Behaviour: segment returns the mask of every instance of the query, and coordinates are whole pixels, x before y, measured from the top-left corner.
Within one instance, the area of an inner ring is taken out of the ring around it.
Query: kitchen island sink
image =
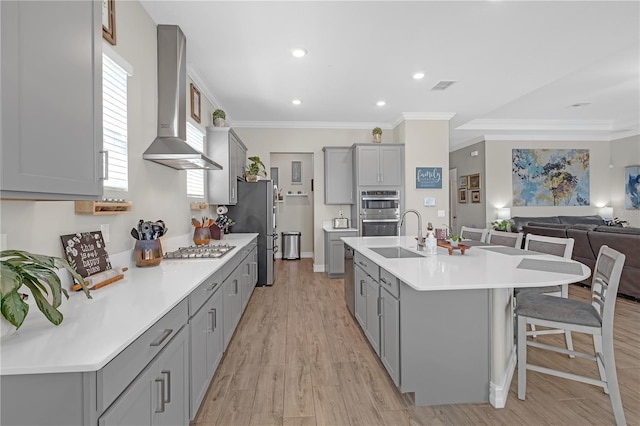
[[[393,247],[372,247],[369,249],[386,258],[420,258],[425,256],[414,252],[401,247],[395,246]]]

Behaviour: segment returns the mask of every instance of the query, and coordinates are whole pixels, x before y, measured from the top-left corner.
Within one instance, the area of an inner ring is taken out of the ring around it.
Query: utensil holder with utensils
[[[140,267],[155,266],[159,265],[161,262],[163,254],[160,239],[150,240],[137,240],[134,249],[136,266]]]

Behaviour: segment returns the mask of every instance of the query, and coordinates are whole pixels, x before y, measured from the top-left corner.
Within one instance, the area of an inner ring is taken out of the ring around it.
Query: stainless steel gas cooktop
[[[165,253],[163,257],[165,259],[219,259],[236,247],[225,243],[223,244],[212,244],[196,246],[182,247],[175,251]]]

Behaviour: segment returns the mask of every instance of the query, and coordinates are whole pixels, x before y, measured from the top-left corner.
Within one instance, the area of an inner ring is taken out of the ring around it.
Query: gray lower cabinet
[[[347,231],[334,231],[330,232],[325,230],[325,271],[330,278],[339,278],[344,276],[344,244],[341,239],[343,237],[353,237],[357,236],[357,230]]]
[[[163,350],[157,358],[153,361],[104,414],[99,418],[98,426],[125,425],[188,425],[188,331],[184,327]]]
[[[354,266],[355,295],[355,317],[362,329],[365,330],[366,328],[367,300],[366,296],[367,286],[367,276],[363,269],[358,266]]]
[[[1,25],[0,48],[2,68],[0,85],[2,89],[1,112],[0,197],[5,198],[73,200],[78,199],[98,199],[103,193],[102,118],[102,48],[101,1],[1,1],[0,6]]]
[[[242,276],[242,265],[239,265],[225,280],[222,287],[223,295],[223,303],[224,307],[223,312],[223,322],[224,350],[227,348],[237,324],[242,314],[241,286]]]
[[[190,419],[194,420],[208,388],[209,384],[222,357],[224,344],[223,337],[223,292],[220,286],[194,316],[190,320],[189,328],[190,336]]]
[[[371,276],[366,276],[366,323],[365,334],[376,354],[380,355],[380,287],[377,281],[374,281]]]
[[[324,204],[354,204],[353,169],[352,151],[350,147],[323,147],[324,157],[325,192],[324,199]]]
[[[381,301],[380,342],[380,358],[388,373],[397,387],[400,383],[400,301],[395,297],[381,285],[380,294]]]

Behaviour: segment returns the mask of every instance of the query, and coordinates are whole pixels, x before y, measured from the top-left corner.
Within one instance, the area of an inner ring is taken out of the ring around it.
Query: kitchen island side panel
[[[423,406],[462,403],[477,403],[489,401],[490,361],[490,290],[424,291],[417,291],[401,282],[400,288],[401,296],[400,342],[401,346],[401,392],[415,392],[415,406]]]

